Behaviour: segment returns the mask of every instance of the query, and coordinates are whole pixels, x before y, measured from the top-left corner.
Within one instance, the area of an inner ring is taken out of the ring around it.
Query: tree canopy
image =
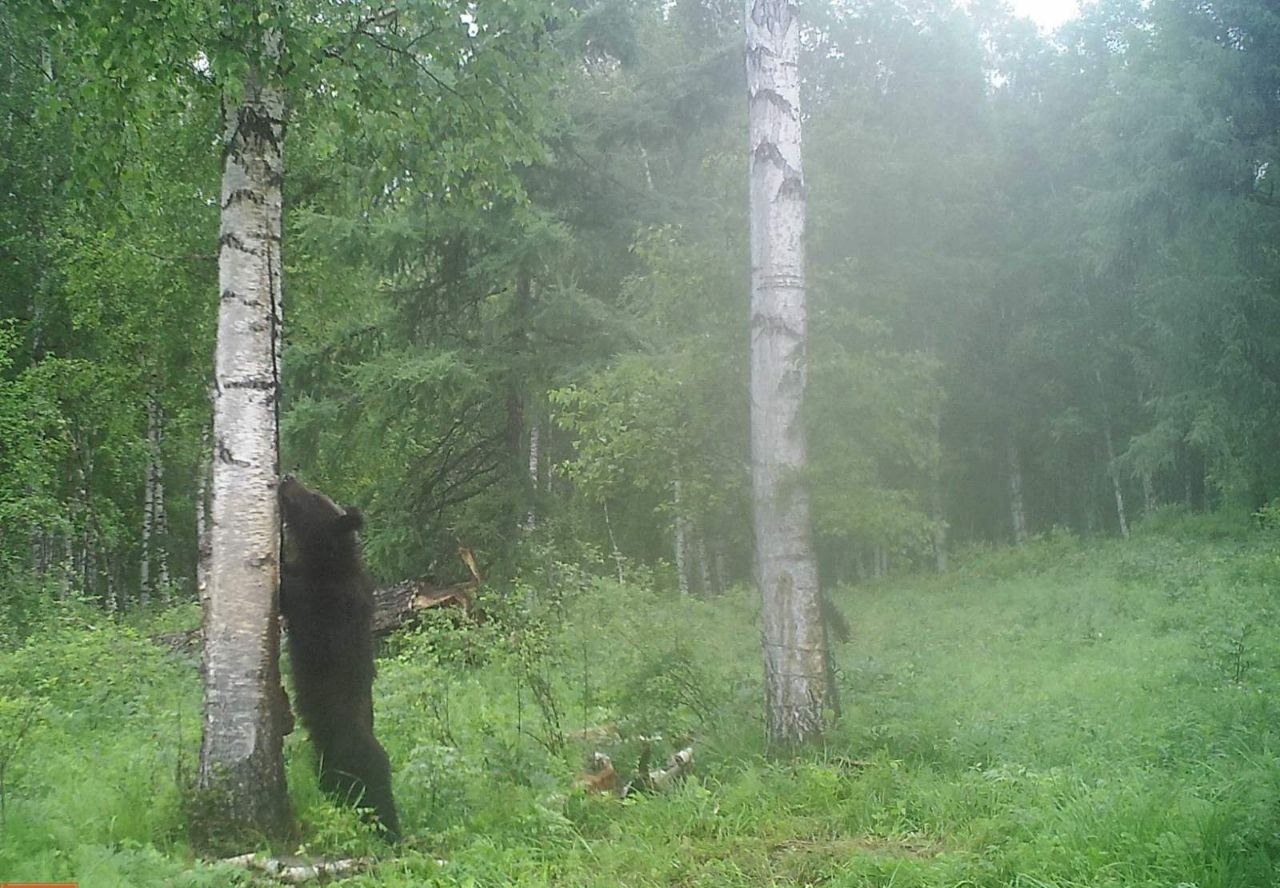
[[[172,597],[193,597],[215,306],[219,95],[235,92],[245,73],[231,49],[250,25],[285,28],[290,105],[282,464],[370,513],[369,562],[381,579],[459,574],[458,545],[474,550],[496,575],[516,575],[545,547],[589,560],[606,551],[655,569],[674,589],[675,535],[684,534],[695,588],[748,579],[745,116],[739,5],[706,1],[499,4],[479,10],[407,2],[392,9],[318,3],[212,5],[4,3],[0,90],[0,312],[0,571],[15,614],[26,594],[82,594],[126,609],[141,603],[144,563],[167,559]],[[891,564],[932,564],[936,547],[1015,540],[1018,508],[1028,531],[1120,532],[1122,519],[1166,504],[1262,506],[1280,493],[1277,156],[1280,151],[1280,13],[1261,0],[1107,0],[1048,36],[999,5],[858,1],[806,6],[803,67],[810,224],[811,397],[806,408],[814,523],[823,575],[848,580]],[[163,536],[144,545],[145,487],[153,463],[163,467]],[[161,410],[163,435],[149,435],[148,403]]]

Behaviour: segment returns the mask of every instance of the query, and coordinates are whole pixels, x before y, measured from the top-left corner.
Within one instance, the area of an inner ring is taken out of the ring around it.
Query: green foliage
[[[677,526],[687,530],[686,572],[726,566],[711,586],[747,579],[746,219],[742,202],[740,10],[721,3],[505,3],[480,15],[413,0],[384,15],[344,4],[112,2],[7,6],[0,74],[0,181],[13,207],[0,226],[3,367],[0,371],[0,568],[19,583],[30,566],[51,593],[79,590],[118,606],[140,597],[147,403],[164,411],[167,539],[149,541],[171,559],[176,588],[192,593],[195,517],[212,329],[221,100],[240,101],[253,77],[278,76],[289,94],[283,464],[370,511],[369,560],[385,578],[460,572],[451,554],[461,541],[499,574],[520,570],[515,525],[542,518],[552,545],[592,544],[669,573]],[[1009,450],[1017,450],[1030,530],[1119,531],[1118,492],[1133,514],[1162,504],[1263,506],[1280,483],[1274,387],[1276,108],[1275,11],[1257,0],[1202,6],[1173,1],[1105,3],[1067,26],[1056,44],[995,5],[900,7],[879,1],[814,10],[805,58],[810,307],[810,484],[826,574],[849,575],[852,555],[873,545],[901,564],[919,560],[946,530],[956,542],[1001,542],[1010,528]],[[278,70],[266,71],[266,33],[283,40]],[[527,475],[533,431],[542,434],[541,475]]]
[[[761,693],[753,596],[742,589],[716,601],[677,599],[639,586],[567,575],[559,586],[524,586],[494,604],[494,618],[480,626],[433,621],[394,639],[379,664],[377,719],[391,758],[409,841],[351,884],[690,885],[875,884],[1005,886],[1022,882],[1127,886],[1190,884],[1251,888],[1276,878],[1280,760],[1267,751],[1275,745],[1280,656],[1264,612],[1279,570],[1268,533],[1246,527],[1215,541],[1147,528],[1134,540],[1089,547],[1063,533],[1017,550],[1025,569],[977,555],[952,577],[909,578],[834,592],[842,606],[858,603],[854,642],[838,653],[846,715],[824,751],[791,761],[761,757],[758,700]],[[245,875],[186,859],[179,793],[199,739],[196,671],[135,631],[89,619],[94,610],[79,604],[42,624],[23,647],[0,654],[0,708],[36,712],[16,747],[14,720],[0,721],[0,754],[7,753],[7,807],[0,866],[24,878],[73,879],[103,872],[105,884],[234,884]],[[311,752],[301,730],[287,741],[288,772],[306,855],[387,854],[353,812],[333,805],[316,787]],[[618,801],[572,790],[582,756],[604,750],[629,778],[647,737],[656,762],[687,741],[695,747],[695,776],[670,793]],[[553,697],[567,745],[556,752],[530,687],[531,669]],[[1215,647],[1233,627],[1249,624],[1246,668],[1237,676]],[[1199,577],[1193,590],[1171,598],[1169,582],[1182,575]],[[163,615],[153,628],[172,628],[176,615]]]
[[[935,520],[927,512],[928,481],[936,476],[939,453],[934,422],[941,408],[935,363],[922,353],[900,353],[892,348],[885,330],[873,322],[830,318],[815,337],[811,388],[807,403],[812,456],[807,477],[813,502],[814,524],[822,544],[843,550],[860,544],[882,545],[911,557],[930,550]]]
[[[92,605],[72,603],[49,615],[22,644],[0,652],[0,697],[24,719],[4,722],[6,819],[0,867],[25,878],[73,878],[99,859],[107,882],[125,884],[131,876],[160,882],[183,868],[162,853],[186,834],[179,790],[194,767],[200,734],[198,679],[188,664],[175,662],[165,650],[132,630],[105,623]]]

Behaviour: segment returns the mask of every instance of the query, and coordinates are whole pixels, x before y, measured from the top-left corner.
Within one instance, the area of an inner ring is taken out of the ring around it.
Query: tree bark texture
[[[197,547],[196,558],[196,588],[202,602],[206,597],[209,560],[211,555],[211,544],[209,531],[210,493],[210,478],[212,471],[212,438],[211,429],[206,426],[201,433],[198,469],[199,475],[197,482],[195,526]]]
[[[540,443],[540,426],[535,423],[530,426],[529,433],[529,452],[528,469],[531,489],[534,495],[531,499],[525,518],[525,529],[530,532],[536,528],[537,522],[536,502],[539,489]]]
[[[827,654],[820,607],[818,578],[811,537],[809,500],[800,476],[806,464],[806,440],[800,413],[807,380],[807,340],[804,265],[805,190],[801,154],[798,4],[783,0],[749,0],[746,19],[751,267],[751,447],[756,575],[762,593],[767,730],[770,746],[789,747],[821,736],[828,706]]]
[[[155,403],[153,394],[148,397],[146,408],[148,452],[144,480],[144,500],[139,579],[139,606],[145,610],[149,607],[151,591],[151,559],[152,537],[154,529],[154,465],[156,457],[154,446]]]
[[[198,826],[215,834],[284,836],[291,826],[282,757],[283,702],[278,665],[279,516],[276,489],[278,475],[277,428],[281,259],[284,92],[275,80],[249,82],[242,105],[226,111],[219,265],[220,305],[215,372],[210,557],[205,597],[204,732],[198,785],[210,804],[203,814],[215,822]]]
[[[1105,443],[1108,473],[1112,483],[1120,531],[1123,538],[1129,538],[1129,531],[1126,508],[1120,479],[1115,466],[1115,454],[1109,421],[1104,423],[1104,439]]]
[[[167,518],[165,510],[163,455],[163,412],[154,390],[148,397],[146,406],[147,422],[147,463],[144,482],[144,501],[140,573],[139,602],[144,609],[150,605],[153,591],[159,591],[165,604],[169,604],[170,578],[167,551]],[[155,568],[154,577],[152,571],[153,564]]]
[[[168,544],[169,535],[166,506],[166,492],[164,470],[164,445],[165,415],[162,405],[157,401],[155,411],[154,469],[153,480],[153,540],[155,547],[157,578],[162,604],[170,605],[172,591]]]

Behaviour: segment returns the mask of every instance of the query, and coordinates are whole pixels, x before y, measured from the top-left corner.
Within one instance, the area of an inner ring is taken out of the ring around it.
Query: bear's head
[[[359,509],[353,506],[342,508],[327,496],[306,486],[291,475],[286,475],[279,484],[279,496],[285,524],[285,537],[288,561],[306,570],[353,560],[359,565],[359,544],[357,534],[363,527],[363,516]]]

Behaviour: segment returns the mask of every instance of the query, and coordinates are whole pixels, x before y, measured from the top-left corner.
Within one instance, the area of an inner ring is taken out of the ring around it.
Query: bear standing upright
[[[311,490],[290,475],[280,482],[279,495],[286,527],[280,605],[286,621],[297,711],[319,756],[319,775],[322,788],[340,799],[372,809],[392,842],[399,839],[399,824],[391,788],[389,759],[373,733],[372,687],[375,671],[372,628],[373,584],[363,566],[358,533],[363,528],[362,514],[354,507],[341,508],[321,492]]]

